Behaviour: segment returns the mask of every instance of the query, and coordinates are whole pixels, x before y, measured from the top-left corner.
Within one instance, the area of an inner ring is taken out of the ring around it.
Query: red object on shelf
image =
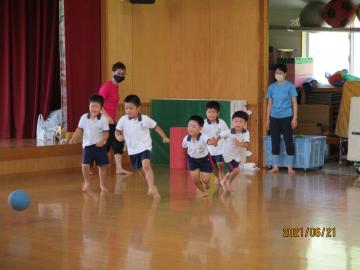
[[[187,129],[186,127],[172,127],[174,128],[170,128],[170,168],[177,169],[183,169],[187,168],[186,156],[183,150],[182,145],[183,138],[188,134]]]

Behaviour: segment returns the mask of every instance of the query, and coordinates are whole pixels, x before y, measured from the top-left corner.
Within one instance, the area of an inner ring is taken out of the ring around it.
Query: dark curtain
[[[67,119],[68,131],[74,131],[76,128],[81,115],[88,112],[88,99],[90,95],[98,93],[101,81],[101,33],[100,0],[64,0],[65,34],[66,71],[67,99]]]
[[[58,29],[59,5],[58,0],[0,0],[0,111],[0,139],[11,138],[28,138],[35,137],[38,114],[42,113],[46,116],[50,110],[59,109],[61,101],[59,73],[59,36]]]

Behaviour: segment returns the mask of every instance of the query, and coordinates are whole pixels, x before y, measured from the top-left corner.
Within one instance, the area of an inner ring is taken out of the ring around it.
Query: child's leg
[[[220,182],[221,186],[225,192],[229,190],[227,190],[227,185],[225,184],[229,181],[228,180],[230,173],[226,173],[228,174],[225,174],[223,178],[222,178]]]
[[[218,173],[219,176],[218,177],[219,181],[220,180],[224,178],[224,164],[223,162],[219,162],[215,165],[217,165]]]
[[[157,188],[154,183],[154,176],[153,171],[151,165],[150,159],[146,159],[142,160],[142,169],[146,180],[148,185],[148,195],[150,195],[154,197],[155,198],[160,198],[160,194],[158,192]]]
[[[210,188],[210,173],[204,172],[200,172],[200,177],[202,184],[203,182],[207,190]]]
[[[219,175],[219,170],[217,164],[215,163],[213,167],[213,172],[215,176],[215,184],[219,185],[217,184],[219,184],[219,179],[221,179]]]
[[[84,179],[84,184],[83,182],[82,190],[85,191],[89,189],[90,185],[90,181],[89,177],[90,178],[89,174],[90,168],[90,164],[82,164],[82,171]]]
[[[206,191],[203,184],[200,179],[200,171],[201,170],[198,169],[190,171],[191,175],[196,187],[203,193],[201,194],[205,194],[206,192]]]
[[[107,166],[105,165],[101,166],[98,166],[99,174],[100,183],[100,187],[102,192],[106,192],[108,191],[105,184],[106,178],[106,172]]]
[[[114,155],[116,170],[116,174],[130,174],[132,173],[126,170],[122,167],[122,157],[124,146],[124,142],[119,142],[115,137],[116,124],[110,124],[109,127],[109,137],[107,141],[107,151],[109,152],[112,147]]]
[[[234,170],[230,173],[226,182],[226,186],[228,191],[233,192],[234,190],[231,186],[231,184],[235,178],[239,175],[240,171],[240,168],[238,167],[234,169],[232,169]]]
[[[122,154],[116,154],[114,155],[116,167],[116,174],[133,174],[129,171],[125,170],[122,166]]]

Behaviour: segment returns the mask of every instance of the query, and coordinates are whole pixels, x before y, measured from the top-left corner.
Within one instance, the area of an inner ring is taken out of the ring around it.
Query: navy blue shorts
[[[142,168],[142,161],[146,159],[151,159],[151,152],[148,150],[146,150],[142,152],[134,155],[130,155],[130,158],[132,166],[134,170],[137,170]]]
[[[224,159],[222,155],[217,155],[213,156],[212,154],[211,158],[213,163],[216,164],[222,162],[224,162]]]
[[[228,168],[231,173],[234,169],[239,168],[239,165],[240,163],[234,160],[231,160],[233,161],[227,163]]]
[[[82,164],[91,164],[95,161],[97,166],[101,166],[109,164],[109,161],[107,153],[107,149],[106,145],[102,147],[98,147],[95,145],[91,145],[84,148],[83,147]]]
[[[212,168],[209,156],[206,156],[202,158],[193,158],[189,156],[188,157],[188,169],[191,171],[199,169],[202,172],[212,173]]]

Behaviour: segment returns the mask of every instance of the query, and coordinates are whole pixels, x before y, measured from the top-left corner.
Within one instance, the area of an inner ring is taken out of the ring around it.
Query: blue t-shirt
[[[271,117],[277,118],[281,118],[290,117],[293,115],[292,106],[292,97],[296,97],[298,95],[294,85],[286,80],[282,85],[277,82],[273,83],[269,86],[267,94],[267,98],[272,100]]]

